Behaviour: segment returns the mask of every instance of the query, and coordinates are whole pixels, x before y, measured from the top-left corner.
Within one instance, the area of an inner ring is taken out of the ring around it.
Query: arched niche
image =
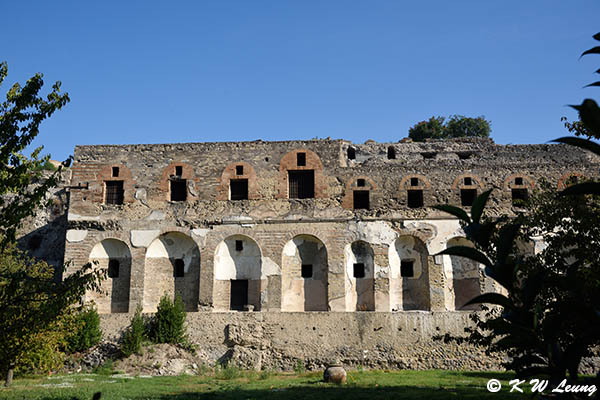
[[[129,247],[121,240],[108,238],[103,240],[95,245],[92,249],[89,256],[89,261],[93,263],[96,268],[108,269],[108,277],[101,284],[101,293],[89,291],[86,295],[86,300],[93,300],[96,304],[99,313],[125,313],[129,311],[130,288],[131,272],[131,255]]]
[[[267,285],[267,277],[263,276],[261,250],[255,241],[248,236],[240,235],[233,235],[220,242],[215,251],[214,262],[214,275],[215,283],[213,287],[213,299],[216,309],[244,311],[247,305],[252,305],[257,312],[261,309],[261,296]]]
[[[428,253],[425,244],[417,237],[408,235],[404,235],[397,238],[389,249],[390,281],[390,302],[392,310],[430,310],[430,293],[428,267]]]
[[[168,232],[155,239],[146,250],[144,282],[144,312],[155,312],[160,299],[165,293],[174,298],[176,293],[180,294],[185,306],[185,311],[197,311],[199,292],[200,262],[200,254],[197,244],[188,236],[179,232]]]
[[[345,246],[344,250],[346,283],[347,311],[375,311],[374,277],[374,258],[373,251],[368,243],[363,241],[356,241]]]
[[[298,235],[285,244],[283,251],[282,264],[282,311],[328,311],[328,296],[327,292],[328,272],[327,250],[322,241],[312,235]]]
[[[453,302],[454,310],[477,310],[481,307],[476,304],[465,306],[468,301],[481,294],[481,281],[480,264],[467,258],[453,255],[451,256],[444,256],[449,262],[448,266],[445,271],[448,282],[452,285],[451,290],[454,300]],[[474,247],[470,241],[463,237],[455,237],[447,241],[447,248],[455,246],[459,246]]]

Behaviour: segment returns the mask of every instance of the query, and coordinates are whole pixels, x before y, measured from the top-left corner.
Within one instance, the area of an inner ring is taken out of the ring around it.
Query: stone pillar
[[[374,287],[375,307],[375,311],[388,312],[390,311],[390,270],[388,253],[389,249],[389,246],[383,244],[381,245],[372,245],[374,257]]]
[[[435,257],[430,255],[427,258],[429,282],[430,304],[430,311],[446,311],[445,302],[445,292],[444,287],[445,283],[443,271],[443,264],[435,264]]]
[[[145,265],[145,258],[146,248],[141,248],[131,247],[131,267],[130,284],[129,307],[129,313],[134,313],[139,303],[144,308],[144,287]]]

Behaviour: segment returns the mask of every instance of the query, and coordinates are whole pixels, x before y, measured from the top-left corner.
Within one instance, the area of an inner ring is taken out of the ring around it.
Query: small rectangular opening
[[[435,152],[423,152],[421,154],[424,159],[432,159],[436,157],[437,153]]]
[[[347,150],[347,155],[348,159],[353,160],[357,157],[356,156],[355,149],[353,147],[349,147]]]
[[[105,189],[106,193],[105,198],[105,204],[121,205],[123,204],[124,194],[123,185],[123,181],[105,181]]]
[[[389,146],[387,150],[387,158],[390,159],[396,159],[396,151],[394,147],[390,146]]]
[[[357,179],[357,187],[364,187],[365,185],[366,184],[365,179]]]
[[[185,201],[187,197],[187,183],[185,179],[170,179],[170,197],[171,201]]]
[[[311,264],[302,264],[301,269],[301,277],[304,278],[312,278],[313,274],[313,265]]]
[[[369,191],[367,190],[357,190],[353,191],[353,208],[356,209],[367,209],[367,211],[370,207],[370,200]]]
[[[401,260],[401,277],[414,277],[414,261],[412,260]]]
[[[424,204],[423,199],[423,191],[421,190],[408,190],[407,193],[407,204],[409,208],[418,208],[423,207]]]
[[[244,173],[244,169],[243,165],[239,165],[235,167],[236,169],[236,175],[243,175]]]
[[[297,153],[297,166],[306,166],[306,153]]]
[[[521,177],[516,177],[515,180],[515,184],[518,185],[523,185],[523,178]]]
[[[528,190],[524,188],[525,189],[512,189],[512,204],[515,205],[523,205],[528,199]]]
[[[119,270],[120,264],[118,260],[114,259],[109,259],[108,268],[108,277],[111,278],[118,278],[119,276]]]
[[[235,243],[235,250],[238,251],[242,251],[243,249],[243,241],[241,240],[236,240]]]
[[[472,205],[474,201],[477,196],[477,190],[475,189],[461,189],[460,191],[461,201],[461,205],[464,206],[472,206]]]
[[[470,152],[458,152],[457,154],[459,158],[459,159],[463,160],[468,159],[471,157],[472,153]]]
[[[415,177],[412,177],[410,181],[411,186],[419,186],[419,178]]]
[[[185,276],[185,270],[184,266],[185,266],[183,259],[179,258],[174,260],[173,264],[174,272],[174,277],[176,278],[180,278]]]
[[[365,276],[365,267],[364,263],[354,263],[353,266],[353,274],[354,278],[364,278]]]
[[[237,311],[244,311],[245,307],[248,303],[248,280],[231,280],[230,293],[230,309]]]
[[[248,199],[248,179],[231,179],[230,182],[230,200],[244,200]]]
[[[112,167],[112,177],[118,177],[119,175],[119,167]]]
[[[470,177],[465,177],[464,180],[464,185],[468,186],[472,185],[472,178]]]
[[[180,177],[181,175],[182,177],[182,166],[176,166],[175,169],[175,175]]]
[[[314,170],[304,170],[302,171],[288,171],[289,185],[289,198],[305,199],[306,198],[314,198]]]

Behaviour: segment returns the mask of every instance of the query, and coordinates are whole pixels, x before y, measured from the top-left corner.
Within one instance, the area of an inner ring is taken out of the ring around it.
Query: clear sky
[[[499,143],[542,143],[566,134],[559,117],[577,118],[575,112],[564,105],[580,103],[586,97],[598,98],[598,89],[581,87],[596,80],[600,57],[593,55],[578,59],[581,52],[597,44],[591,36],[600,30],[600,0],[438,1],[235,0],[221,1],[3,1],[0,7],[0,60],[8,61],[9,75],[0,91],[2,97],[13,82],[23,82],[36,72],[43,72],[48,89],[55,80],[61,80],[72,101],[43,125],[35,144],[45,146],[45,151],[60,161],[72,153],[75,144],[108,144],[332,138],[344,138],[360,143],[370,139],[392,143],[408,135],[408,127],[433,115],[484,116],[492,122],[492,137]]]

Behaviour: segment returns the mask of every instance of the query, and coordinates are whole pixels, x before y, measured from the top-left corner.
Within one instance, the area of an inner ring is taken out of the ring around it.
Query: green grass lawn
[[[347,384],[339,386],[322,382],[322,373],[284,373],[252,372],[233,370],[225,370],[216,372],[208,371],[205,375],[164,377],[132,377],[118,374],[110,375],[86,374],[60,375],[48,377],[36,377],[17,379],[11,388],[0,388],[0,399],[91,399],[94,393],[100,391],[103,399],[281,399],[341,399],[345,400],[362,399],[417,399],[421,400],[438,399],[492,399],[521,398],[515,394],[509,394],[506,388],[512,375],[499,372],[467,372],[432,370],[428,371],[349,371]],[[504,387],[500,393],[489,393],[486,388],[487,381],[492,378],[500,379]]]

